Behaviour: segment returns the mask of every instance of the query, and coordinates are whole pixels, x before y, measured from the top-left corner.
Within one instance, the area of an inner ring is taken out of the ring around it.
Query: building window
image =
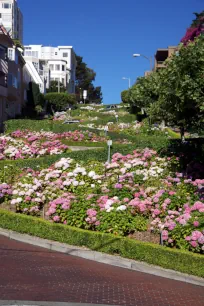
[[[28,57],[32,56],[32,52],[30,51],[25,51],[25,56],[29,56]]]
[[[11,8],[11,4],[7,3],[3,3],[2,6],[4,9],[8,9]]]
[[[54,69],[54,65],[52,64],[50,64],[49,67],[52,72]]]
[[[13,61],[14,59],[14,50],[12,48],[8,48],[8,56],[9,60]]]
[[[38,58],[38,51],[32,51],[32,57],[34,57]]]
[[[63,53],[63,57],[68,57],[68,53]]]
[[[55,69],[56,71],[60,71],[60,65],[55,65]]]
[[[62,71],[65,71],[65,67],[66,66],[62,65]]]
[[[55,55],[58,55],[58,52],[55,52]]]

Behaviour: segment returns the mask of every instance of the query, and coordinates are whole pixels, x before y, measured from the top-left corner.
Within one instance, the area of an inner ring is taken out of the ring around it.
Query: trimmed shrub
[[[72,105],[76,103],[76,99],[75,95],[66,93],[47,93],[45,96],[45,100],[47,100],[50,104],[53,107],[54,111],[61,111],[65,109],[68,105]]]

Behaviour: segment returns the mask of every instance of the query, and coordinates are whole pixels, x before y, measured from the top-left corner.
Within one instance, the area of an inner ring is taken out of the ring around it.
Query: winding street
[[[147,305],[170,306],[177,305],[181,306],[204,305],[204,288],[194,285],[133,271],[107,265],[55,252],[19,242],[0,236],[0,305],[4,301],[13,300],[24,301],[65,302],[95,304],[112,305],[143,306]]]

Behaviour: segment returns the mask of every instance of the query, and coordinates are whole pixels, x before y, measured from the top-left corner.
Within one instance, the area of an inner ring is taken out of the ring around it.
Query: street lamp
[[[131,86],[131,79],[129,78],[124,77],[121,79],[126,80],[130,81],[129,82],[129,89]]]
[[[151,72],[153,67],[152,66],[152,57],[148,57],[144,55],[140,54],[133,54],[133,57],[143,57],[149,61],[150,65],[150,70]]]

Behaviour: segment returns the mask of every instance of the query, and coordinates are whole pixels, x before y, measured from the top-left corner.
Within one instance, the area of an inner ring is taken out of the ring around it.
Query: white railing
[[[8,74],[8,63],[4,60],[0,58],[0,72],[3,72],[4,74]]]

